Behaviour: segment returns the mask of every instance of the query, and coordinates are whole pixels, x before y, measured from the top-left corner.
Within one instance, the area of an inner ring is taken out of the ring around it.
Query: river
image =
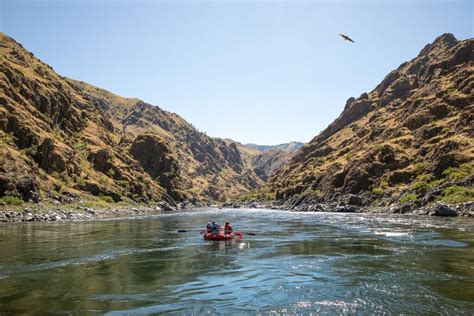
[[[105,313],[110,315],[159,313],[186,314],[220,313],[224,314],[365,313],[419,313],[470,314],[474,309],[474,221],[470,218],[441,218],[362,214],[304,213],[269,210],[230,210],[203,209],[152,216],[85,222],[28,223],[0,225],[0,313]],[[228,219],[237,231],[256,233],[238,242],[205,242],[199,232],[211,218],[221,223]],[[179,234],[178,229],[188,230]]]

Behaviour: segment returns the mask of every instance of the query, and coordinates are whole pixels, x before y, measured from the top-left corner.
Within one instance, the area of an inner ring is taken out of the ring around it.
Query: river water
[[[34,223],[0,225],[0,313],[104,313],[112,315],[163,313],[179,314],[230,313],[242,314],[347,313],[410,313],[471,314],[474,310],[474,222],[471,218],[453,219],[403,216],[320,213],[300,213],[270,210],[230,210],[203,209],[145,217],[85,222]],[[229,219],[237,231],[257,233],[238,242],[205,242],[199,232],[210,219],[222,222]],[[189,230],[178,234],[178,229]]]

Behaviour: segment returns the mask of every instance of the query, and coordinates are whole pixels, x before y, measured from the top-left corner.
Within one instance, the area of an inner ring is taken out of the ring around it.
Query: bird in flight
[[[339,34],[343,39],[349,41],[353,43],[356,43],[348,36],[343,34]]]

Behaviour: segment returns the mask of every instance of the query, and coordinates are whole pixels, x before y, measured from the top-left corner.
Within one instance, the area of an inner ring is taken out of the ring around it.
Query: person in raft
[[[212,228],[211,233],[215,235],[218,235],[219,233],[220,227],[214,220],[212,223]]]
[[[211,233],[212,231],[212,226],[211,222],[208,222],[206,226],[206,229],[207,233]]]
[[[233,231],[232,224],[231,226],[230,222],[226,221],[225,224],[224,231],[225,235],[228,235],[232,233]]]

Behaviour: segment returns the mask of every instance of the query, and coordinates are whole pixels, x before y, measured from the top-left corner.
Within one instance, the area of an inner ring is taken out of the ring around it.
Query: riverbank
[[[252,202],[242,203],[237,202],[227,203],[222,206],[225,208],[260,208],[271,209],[288,210],[298,212],[322,212],[345,213],[394,214],[423,215],[431,216],[454,217],[458,216],[469,217],[474,217],[474,202],[461,203],[457,204],[446,204],[440,202],[423,206],[418,206],[413,203],[398,203],[382,206],[360,206],[358,198],[350,199],[346,202],[330,203],[304,203],[288,200],[284,202],[280,201],[271,202],[260,202],[256,201]]]
[[[123,204],[102,206],[90,206],[71,204],[27,204],[19,206],[0,205],[0,223],[31,222],[70,221],[93,220],[162,214],[160,213],[192,209],[198,207],[202,207],[206,205],[196,205],[188,203],[179,203],[173,206],[165,202],[160,202],[152,205]],[[448,205],[443,203],[436,203],[431,205],[420,207],[408,203],[394,204],[386,206],[361,206],[343,202],[335,203],[320,203],[310,204],[304,203],[292,204],[287,201],[283,203],[277,201],[272,203],[255,201],[244,203],[233,202],[223,204],[222,208],[241,208],[286,210],[299,212],[357,213],[380,214],[399,214],[450,217],[474,217],[474,202]]]
[[[29,222],[64,221],[91,220],[137,216],[151,215],[194,208],[198,205],[187,203],[177,203],[175,207],[163,201],[152,205],[130,204],[126,204],[95,206],[89,206],[78,204],[53,204],[29,203],[19,206],[0,205],[0,223]]]

